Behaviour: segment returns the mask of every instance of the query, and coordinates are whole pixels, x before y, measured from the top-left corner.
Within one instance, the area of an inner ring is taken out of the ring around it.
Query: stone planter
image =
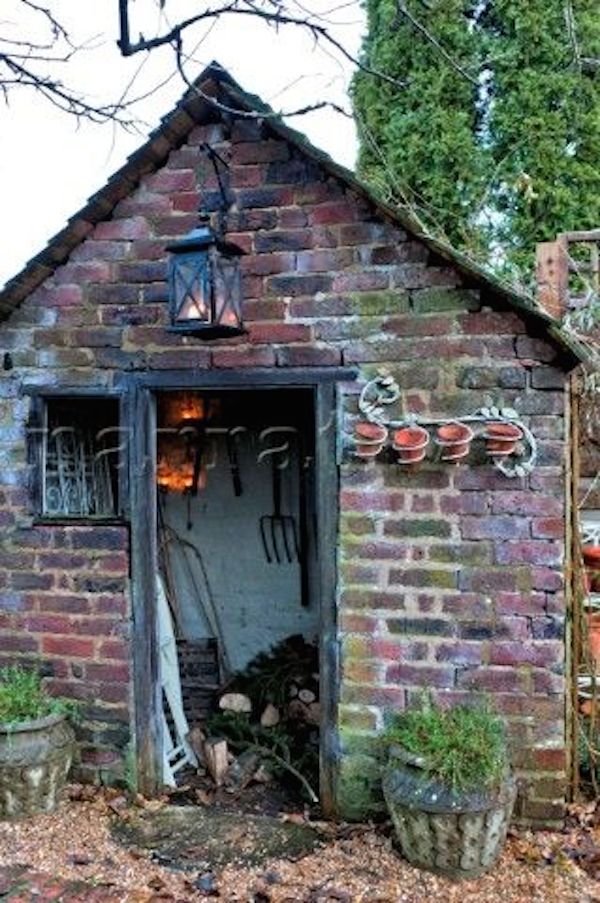
[[[491,791],[453,792],[444,784],[429,777],[424,769],[424,761],[393,745],[383,779],[383,792],[403,855],[414,865],[453,878],[468,878],[478,876],[492,867],[502,850],[516,797],[516,784],[512,776],[508,775],[500,787]]]
[[[64,714],[57,714],[30,721],[14,724],[0,724],[0,818],[17,818],[54,810],[64,785],[72,762],[74,747],[74,733]]]

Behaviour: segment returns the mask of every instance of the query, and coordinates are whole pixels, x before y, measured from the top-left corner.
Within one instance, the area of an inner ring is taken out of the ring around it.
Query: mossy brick
[[[357,661],[362,661],[370,658],[370,650],[369,641],[367,637],[355,635],[349,635],[342,638],[342,658],[344,662],[352,660]]]
[[[455,626],[452,621],[439,618],[392,618],[387,621],[387,626],[390,633],[412,636],[432,636],[449,637],[454,635],[456,630]]]
[[[503,367],[498,372],[498,386],[501,388],[524,388],[526,384],[526,370],[522,367]]]
[[[418,471],[409,472],[408,468],[398,467],[385,467],[382,474],[384,485],[391,487],[416,488],[432,490],[447,489],[450,485],[451,477],[448,468],[442,469],[438,466],[424,466]]]
[[[339,565],[338,572],[342,585],[356,585],[377,586],[379,574],[377,567],[360,564],[350,561],[346,561],[342,560]]]
[[[355,536],[363,536],[374,535],[375,529],[375,518],[368,517],[364,515],[357,515],[349,513],[343,513],[340,518],[340,524],[339,528],[340,534],[340,540],[342,543],[346,535]]]
[[[497,370],[491,367],[467,366],[459,369],[457,374],[456,381],[457,386],[464,389],[490,389],[495,387],[498,383],[498,374]]]
[[[373,734],[376,729],[377,725],[377,718],[375,712],[366,707],[341,705],[339,708],[338,721],[341,730],[358,731],[365,731]]]
[[[457,588],[458,582],[458,572],[455,570],[451,570],[415,568],[407,568],[403,569],[391,569],[389,577],[389,582],[391,586],[397,585],[409,587],[421,587],[447,589],[453,589]]]
[[[384,532],[385,536],[414,538],[421,537],[425,537],[448,538],[451,534],[451,524],[446,520],[428,519],[420,519],[415,517],[399,520],[389,520],[385,523]]]
[[[350,292],[347,296],[351,303],[352,312],[361,316],[396,315],[402,313],[408,313],[410,309],[409,298],[408,294],[399,288],[395,290],[367,291],[363,292]]]
[[[475,290],[469,290],[450,288],[433,287],[410,292],[411,305],[415,313],[426,313],[442,311],[477,311],[480,306],[479,292]]]
[[[340,764],[337,786],[338,815],[347,821],[363,821],[384,812],[384,805],[381,788],[381,767],[377,760],[369,756],[354,754],[343,754]]]
[[[496,568],[484,567],[466,567],[461,568],[458,579],[458,588],[468,592],[483,593],[510,592],[530,592],[534,587],[534,583],[531,570],[527,567]]]
[[[371,685],[379,683],[383,680],[385,672],[384,666],[370,661],[361,661],[345,660],[343,664],[343,677],[345,682],[363,685]]]
[[[405,606],[405,598],[403,594],[396,592],[386,592],[374,589],[359,589],[354,588],[342,590],[340,600],[340,607],[344,610],[385,610],[394,611],[403,610]]]
[[[464,564],[473,566],[493,563],[493,551],[491,543],[482,541],[470,543],[464,541],[459,543],[431,545],[427,553],[428,559],[435,562]]]

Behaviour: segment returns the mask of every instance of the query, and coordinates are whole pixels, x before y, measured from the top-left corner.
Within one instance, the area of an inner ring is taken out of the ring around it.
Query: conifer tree
[[[600,227],[600,49],[600,16],[594,0],[366,0],[368,32],[363,45],[364,59],[406,81],[404,89],[393,89],[358,72],[352,87],[360,139],[359,171],[387,198],[410,206],[419,214],[427,227],[466,251],[483,257],[508,274],[525,279],[531,275],[535,244],[562,231]]]

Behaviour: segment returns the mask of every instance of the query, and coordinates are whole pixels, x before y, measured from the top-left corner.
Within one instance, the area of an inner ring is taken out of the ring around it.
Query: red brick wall
[[[466,283],[451,266],[395,225],[378,219],[371,206],[281,141],[264,135],[256,122],[240,122],[227,135],[221,126],[197,127],[159,173],[147,175],[109,220],[96,226],[71,256],[2,328],[2,347],[11,350],[15,367],[0,380],[0,483],[5,494],[1,609],[4,650],[19,657],[39,654],[54,670],[55,689],[90,699],[83,755],[86,765],[102,764],[123,747],[122,726],[127,702],[126,601],[127,562],[124,531],[28,527],[27,472],[23,443],[28,401],[20,395],[21,382],[110,385],[119,370],[357,365],[359,382],[340,387],[340,404],[353,416],[360,387],[383,364],[398,378],[409,409],[447,418],[499,400],[517,407],[540,441],[540,464],[531,476],[512,482],[475,459],[458,467],[430,464],[410,475],[390,462],[366,465],[355,460],[347,448],[342,466],[339,559],[339,612],[342,653],[340,798],[347,811],[363,809],[377,783],[373,736],[390,706],[403,706],[420,687],[431,687],[445,699],[460,699],[487,690],[509,721],[515,762],[525,782],[520,812],[527,818],[550,820],[561,817],[565,775],[563,598],[562,585],[564,395],[562,372],[555,367],[556,349],[529,332],[525,321],[492,296]],[[247,337],[208,343],[166,332],[165,243],[195,226],[197,204],[216,210],[220,201],[212,171],[199,145],[209,140],[230,164],[230,186],[235,196],[229,236],[248,252],[243,262]]]

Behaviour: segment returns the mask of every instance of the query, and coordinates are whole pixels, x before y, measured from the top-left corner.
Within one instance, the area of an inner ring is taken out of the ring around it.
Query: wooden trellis
[[[553,241],[540,243],[537,248],[536,263],[536,272],[538,291],[538,298],[542,306],[555,317],[560,318],[569,310],[586,309],[600,301],[600,230],[564,232]]]

